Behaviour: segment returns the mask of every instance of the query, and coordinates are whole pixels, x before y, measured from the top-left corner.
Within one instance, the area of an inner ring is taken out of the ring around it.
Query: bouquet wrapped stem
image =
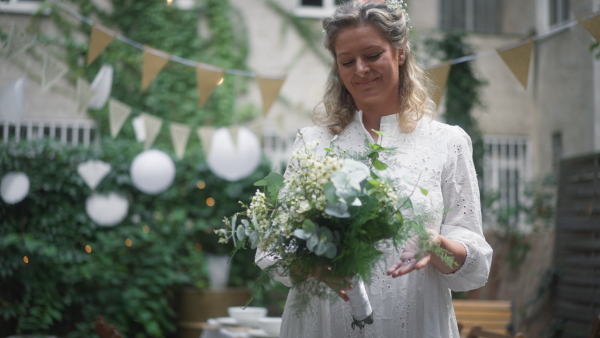
[[[350,304],[354,321],[351,325],[353,329],[357,326],[362,329],[367,324],[373,324],[373,312],[368,298],[363,280],[355,277],[352,281],[352,288],[346,291]]]

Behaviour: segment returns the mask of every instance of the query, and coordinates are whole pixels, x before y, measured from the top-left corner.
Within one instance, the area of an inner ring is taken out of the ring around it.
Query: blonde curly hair
[[[333,15],[324,19],[322,23],[325,35],[324,44],[336,60],[335,42],[339,32],[348,27],[353,27],[361,25],[369,25],[379,30],[396,50],[404,50],[406,56],[403,65],[399,67],[400,82],[399,87],[399,110],[397,115],[400,128],[403,132],[411,132],[415,128],[418,121],[425,115],[433,116],[434,103],[427,94],[427,89],[430,84],[423,70],[414,59],[408,37],[407,17],[402,9],[391,9],[383,3],[356,1],[349,1],[336,9]],[[334,135],[341,134],[353,119],[357,108],[353,98],[342,82],[336,62],[331,67],[322,102],[325,109],[325,114],[314,114],[313,119],[314,123],[325,127]]]

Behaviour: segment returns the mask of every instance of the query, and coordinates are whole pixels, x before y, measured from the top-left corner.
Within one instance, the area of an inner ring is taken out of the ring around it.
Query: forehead
[[[374,47],[379,47],[383,48],[392,46],[391,45],[388,40],[378,29],[370,25],[360,25],[356,26],[352,26],[344,28],[336,35],[334,46],[336,55],[352,52],[359,52],[366,49]]]

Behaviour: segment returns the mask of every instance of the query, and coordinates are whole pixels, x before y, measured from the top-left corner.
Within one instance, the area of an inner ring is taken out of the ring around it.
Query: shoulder
[[[423,132],[430,135],[436,142],[447,144],[449,147],[454,145],[459,146],[466,146],[471,147],[471,138],[461,127],[454,125],[450,125],[439,121],[426,119],[420,121],[418,128]]]
[[[296,137],[297,141],[301,139],[306,142],[323,141],[329,141],[332,136],[326,128],[319,126],[312,126],[306,127],[300,129]]]

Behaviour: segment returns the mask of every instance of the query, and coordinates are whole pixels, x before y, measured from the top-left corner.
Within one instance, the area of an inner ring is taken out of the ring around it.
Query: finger
[[[410,260],[406,260],[402,262],[398,268],[393,271],[390,275],[391,277],[396,278],[406,274],[414,270],[417,262],[415,258]]]
[[[346,302],[350,301],[349,300],[349,298],[345,291],[339,291],[338,293],[342,299]]]
[[[431,255],[427,255],[425,256],[415,264],[415,268],[416,270],[420,270],[426,266],[430,261],[431,257]]]

